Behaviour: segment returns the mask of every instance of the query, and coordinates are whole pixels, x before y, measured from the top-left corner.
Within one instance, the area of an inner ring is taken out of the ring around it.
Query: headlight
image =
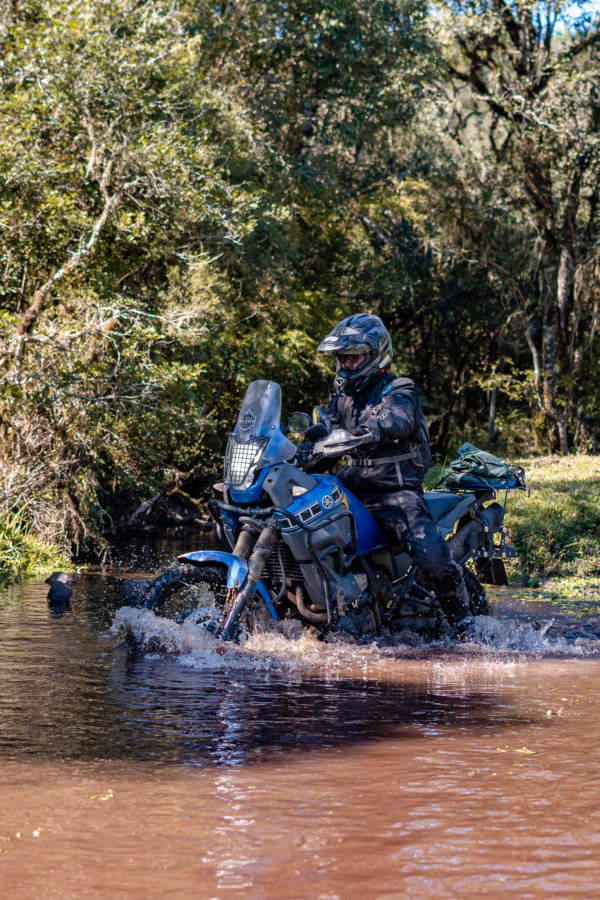
[[[236,490],[246,490],[254,483],[257,466],[262,456],[269,439],[263,438],[243,443],[237,442],[231,434],[227,446],[224,464],[224,483]]]

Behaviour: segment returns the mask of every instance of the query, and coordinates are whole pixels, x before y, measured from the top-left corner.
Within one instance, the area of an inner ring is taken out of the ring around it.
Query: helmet
[[[318,347],[318,351],[335,355],[342,354],[366,354],[366,358],[357,369],[352,370],[342,367],[339,359],[336,360],[336,372],[335,387],[340,390],[351,393],[363,387],[371,377],[387,367],[392,360],[393,352],[390,334],[377,316],[361,313],[345,318],[329,333]]]

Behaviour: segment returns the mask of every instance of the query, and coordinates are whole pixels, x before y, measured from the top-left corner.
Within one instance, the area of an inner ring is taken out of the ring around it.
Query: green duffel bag
[[[521,467],[512,466],[490,453],[477,448],[469,443],[465,443],[458,449],[458,457],[445,469],[437,486],[441,485],[450,490],[469,490],[485,488],[500,489],[525,489],[525,473]]]

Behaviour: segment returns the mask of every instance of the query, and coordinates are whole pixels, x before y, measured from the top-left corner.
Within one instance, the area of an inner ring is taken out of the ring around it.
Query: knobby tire
[[[170,568],[155,580],[139,605],[144,606],[159,615],[181,622],[199,606],[182,610],[178,612],[169,609],[168,602],[182,587],[204,584],[213,592],[217,604],[217,608],[221,608],[224,601],[226,580],[225,574],[221,567],[208,565],[198,566],[182,564]]]
[[[463,577],[469,598],[469,607],[470,611],[473,616],[487,616],[491,615],[491,611],[484,587],[479,581],[474,571],[468,567],[463,570]]]

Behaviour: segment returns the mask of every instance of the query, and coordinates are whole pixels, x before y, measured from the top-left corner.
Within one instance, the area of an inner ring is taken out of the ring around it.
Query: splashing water
[[[111,632],[133,644],[145,654],[156,654],[176,658],[179,664],[199,669],[222,670],[238,667],[281,671],[299,668],[335,668],[352,662],[366,664],[394,657],[421,654],[426,650],[436,653],[449,651],[492,655],[525,654],[536,656],[558,656],[579,657],[600,655],[600,642],[595,634],[586,636],[579,624],[570,623],[570,629],[560,618],[552,617],[543,622],[522,621],[515,617],[501,618],[482,616],[475,618],[458,641],[447,635],[436,641],[406,629],[398,633],[386,633],[370,644],[358,644],[346,634],[329,634],[323,639],[296,620],[285,620],[271,626],[265,625],[244,637],[240,644],[218,642],[201,624],[188,620],[181,625],[147,610],[124,607],[116,611]]]

